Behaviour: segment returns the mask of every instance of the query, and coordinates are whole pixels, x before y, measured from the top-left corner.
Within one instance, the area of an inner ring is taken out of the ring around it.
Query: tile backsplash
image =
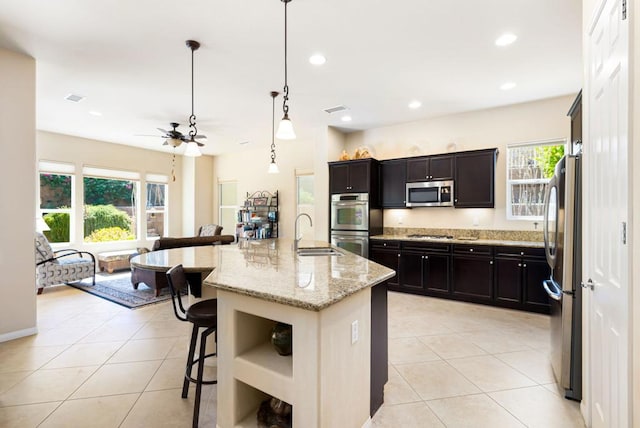
[[[412,228],[384,227],[384,235],[403,235],[418,234],[441,235],[450,235],[455,238],[464,237],[472,237],[480,239],[511,241],[519,241],[542,242],[544,238],[542,231],[526,231],[504,230],[490,230],[468,229],[421,228]]]

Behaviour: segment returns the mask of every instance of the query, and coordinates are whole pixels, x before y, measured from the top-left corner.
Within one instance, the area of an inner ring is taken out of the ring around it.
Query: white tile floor
[[[177,321],[168,302],[132,311],[69,287],[60,286],[46,289],[38,298],[38,335],[0,344],[0,427],[190,427],[194,390],[186,401],[180,397],[190,326]],[[373,427],[564,427],[584,427],[577,403],[563,399],[556,390],[548,361],[548,317],[534,314],[403,294],[389,293],[389,381],[386,387],[385,403],[373,418]],[[200,419],[202,427],[215,427],[216,387],[204,388]]]

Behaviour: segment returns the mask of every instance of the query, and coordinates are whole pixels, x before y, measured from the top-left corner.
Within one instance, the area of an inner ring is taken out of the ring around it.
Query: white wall
[[[417,227],[520,230],[534,230],[533,222],[506,220],[506,146],[511,143],[540,141],[559,138],[570,139],[570,118],[566,116],[576,94],[561,97],[491,109],[470,112],[347,134],[346,143],[347,152],[352,155],[358,147],[365,146],[371,148],[373,157],[380,160],[404,157],[498,147],[499,151],[496,170],[495,209],[423,208],[396,210],[385,210],[384,227]],[[473,226],[474,220],[478,220],[478,226]],[[541,225],[536,229],[541,231]]]
[[[35,261],[34,252],[35,208],[34,192],[36,183],[35,162],[35,61],[31,58],[6,50],[0,49],[0,122],[0,145],[2,152],[0,163],[2,174],[0,181],[0,199],[2,203],[2,211],[0,225],[0,287],[2,294],[0,301],[0,342],[35,333],[36,327]]]
[[[242,205],[247,193],[259,191],[279,192],[279,237],[293,239],[296,210],[296,170],[313,170],[316,164],[320,165],[324,163],[324,169],[327,169],[326,162],[322,160],[322,150],[315,146],[326,147],[326,140],[322,133],[318,133],[317,141],[302,141],[298,139],[291,141],[276,141],[276,161],[280,170],[279,174],[268,174],[267,170],[270,162],[270,147],[242,150],[244,151],[214,156],[214,169],[215,181],[214,200],[215,210],[214,217],[217,222],[219,199],[217,183],[224,181],[238,181],[238,203]],[[326,240],[327,236],[326,227],[328,220],[325,215],[325,219],[313,218],[316,238]],[[316,186],[315,191],[316,201],[325,197],[318,190],[318,185],[322,186],[324,178],[316,175],[315,180]],[[319,228],[324,227],[324,235],[319,235]],[[318,209],[316,204],[316,212],[319,216],[322,211]],[[222,233],[233,234],[234,232],[226,230]],[[319,167],[316,171],[323,172],[323,168]]]

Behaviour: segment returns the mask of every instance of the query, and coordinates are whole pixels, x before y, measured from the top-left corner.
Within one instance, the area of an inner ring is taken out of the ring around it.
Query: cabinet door
[[[496,149],[487,150],[468,152],[463,152],[455,154],[455,178],[454,191],[455,195],[454,202],[456,208],[494,208],[494,192]]]
[[[407,173],[406,182],[415,182],[426,181],[428,178],[428,158],[424,157],[419,158],[415,158],[407,159]]]
[[[406,183],[406,160],[402,159],[398,160],[385,161],[381,163],[382,196],[382,208],[394,208],[405,207]]]
[[[400,268],[400,253],[399,249],[397,250],[379,249],[381,248],[372,247],[370,251],[370,259],[373,261],[396,271],[396,275],[392,278],[388,280],[388,285],[396,288],[399,284]]]
[[[501,302],[518,303],[522,303],[522,261],[519,257],[503,258],[495,258],[496,287],[495,300]]]
[[[337,193],[344,193],[348,192],[349,182],[349,164],[343,164],[339,165],[329,165],[330,173],[330,193],[334,194]]]
[[[491,257],[478,257],[458,255],[453,255],[452,280],[452,290],[454,295],[466,300],[489,301],[492,297],[493,273],[493,262]]]
[[[424,255],[424,269],[423,282],[425,290],[430,294],[449,294],[450,288],[450,280],[449,276],[451,255],[447,255],[430,253]]]
[[[403,251],[400,260],[400,288],[404,291],[423,294],[424,292],[422,280],[423,278],[423,253]]]
[[[446,155],[442,156],[434,156],[429,158],[429,180],[449,180],[453,179],[453,163],[454,159],[453,155]]]
[[[550,306],[549,299],[547,294],[543,287],[542,282],[550,277],[550,269],[545,259],[529,259],[525,258],[523,261],[523,273],[524,303],[532,308],[538,308],[543,311],[548,311]]]
[[[370,164],[366,161],[361,162],[354,162],[349,165],[349,182],[348,191],[351,192],[364,193],[368,193],[370,189],[370,178],[369,174]]]

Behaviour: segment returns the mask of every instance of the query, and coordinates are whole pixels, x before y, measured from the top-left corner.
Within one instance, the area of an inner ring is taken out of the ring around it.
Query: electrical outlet
[[[358,320],[354,320],[351,325],[351,341],[352,345],[356,343],[358,341],[359,337],[358,324]]]

